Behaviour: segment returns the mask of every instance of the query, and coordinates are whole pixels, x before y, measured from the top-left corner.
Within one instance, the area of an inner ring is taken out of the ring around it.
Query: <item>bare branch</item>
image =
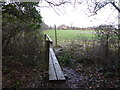
[[[69,3],[71,2],[64,1],[57,3],[55,3],[45,0],[49,5],[58,6],[68,3]]]
[[[110,2],[118,11],[120,14],[120,8],[118,8],[115,4],[115,2]]]
[[[95,6],[93,12],[97,14],[97,12],[111,2],[100,2],[102,3],[98,2],[95,2]]]
[[[73,0],[75,1],[69,0],[61,0],[57,1],[57,0],[56,1],[44,0],[48,5],[49,6],[43,6],[45,5],[39,7],[45,7],[49,8],[49,7],[53,8],[53,9],[59,16],[58,12],[60,11],[64,11],[59,9],[58,8],[61,6],[67,6],[69,4],[73,5],[74,9],[75,8],[77,4],[82,4],[83,2],[83,5],[85,1],[87,4],[88,4],[86,9],[89,10],[90,14],[91,13],[93,14],[89,16],[93,16],[97,14],[97,12],[103,8],[110,3],[110,5],[111,3],[114,8],[115,6],[116,11],[117,9],[120,14],[120,8],[114,4],[116,3],[115,0],[106,0],[102,1],[92,0]],[[55,7],[59,7],[57,8]],[[42,0],[41,1],[42,3]]]
[[[95,2],[94,13],[98,13],[96,12],[103,8],[108,4],[110,3],[111,4],[117,9],[120,14],[120,9],[117,5],[116,6],[114,1],[107,1],[109,2],[105,1],[103,2],[99,3],[101,2]]]
[[[54,11],[60,16],[60,15],[51,4],[48,4],[52,7],[50,8],[53,8]]]

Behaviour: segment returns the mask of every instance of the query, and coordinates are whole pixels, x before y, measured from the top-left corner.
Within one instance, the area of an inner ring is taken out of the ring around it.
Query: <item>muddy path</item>
[[[84,81],[83,75],[76,72],[76,71],[69,68],[63,68],[63,72],[65,73],[66,80],[65,84],[68,85],[68,88],[85,88],[85,84],[86,85]]]
[[[74,70],[70,68],[64,67],[63,68],[63,72],[65,76],[66,80],[67,81],[49,81],[46,79],[47,80],[43,79],[45,80],[40,79],[40,76],[38,77],[37,78],[34,84],[35,85],[31,85],[33,89],[34,88],[65,88],[69,89],[67,88],[73,89],[77,88],[81,89],[85,89],[86,87],[85,88],[86,84],[82,75],[78,73]]]

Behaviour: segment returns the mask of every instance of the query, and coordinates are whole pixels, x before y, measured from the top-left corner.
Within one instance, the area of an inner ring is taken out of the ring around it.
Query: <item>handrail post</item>
[[[49,60],[49,45],[50,47],[49,43],[50,44],[48,40],[46,40],[47,36],[46,34],[44,35],[45,41],[45,67],[47,71],[48,69],[49,64],[48,66]]]
[[[49,52],[50,47],[53,42],[50,37],[46,34],[44,35],[45,41],[45,68],[48,72],[49,68],[49,57],[50,59],[49,54],[50,50]],[[49,75],[48,73],[47,75]]]
[[[49,62],[49,52],[50,44],[52,44],[53,43],[50,37],[46,34],[44,35],[45,41],[45,65],[46,63],[45,67],[46,65],[46,70],[48,70]]]
[[[50,43],[47,39],[46,44],[46,60],[47,68],[48,70],[49,62],[49,51]]]

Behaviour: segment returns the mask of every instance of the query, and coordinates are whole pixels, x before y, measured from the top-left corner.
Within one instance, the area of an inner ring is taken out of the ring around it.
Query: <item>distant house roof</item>
[[[65,25],[62,25],[58,27],[61,29],[67,29],[69,27]]]

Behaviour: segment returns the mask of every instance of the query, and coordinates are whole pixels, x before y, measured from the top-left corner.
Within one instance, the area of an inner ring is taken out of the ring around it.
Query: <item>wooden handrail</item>
[[[51,38],[46,34],[45,35],[45,39],[47,39],[52,45],[53,42]]]
[[[65,80],[65,78],[63,74],[62,70],[57,59],[53,50],[52,45],[53,42],[51,38],[46,34],[45,35],[45,42],[46,52],[45,56],[46,66],[46,70],[47,70],[49,75],[49,79],[50,81],[57,80]]]

